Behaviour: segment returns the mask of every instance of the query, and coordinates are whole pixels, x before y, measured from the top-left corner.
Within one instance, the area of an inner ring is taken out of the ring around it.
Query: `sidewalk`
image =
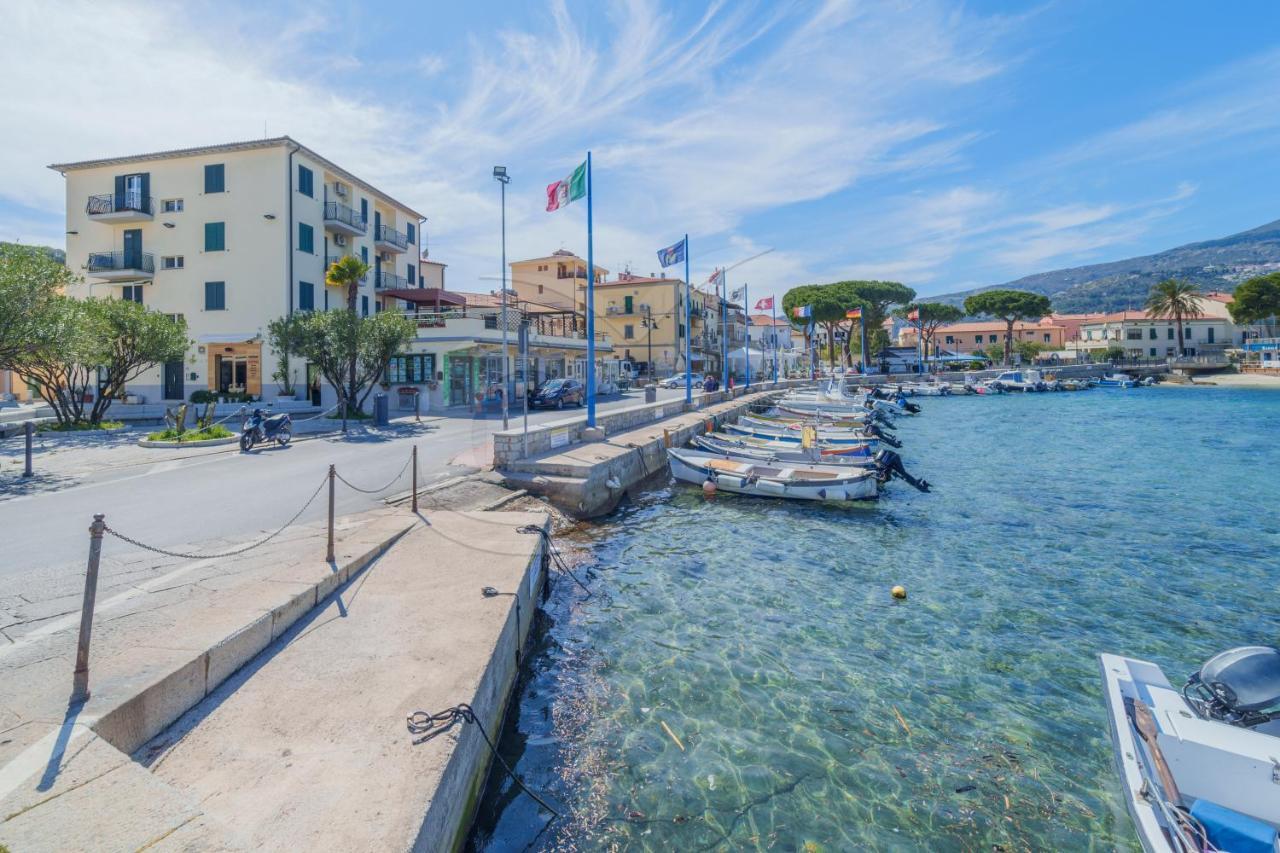
[[[90,699],[82,706],[68,705],[79,613],[46,622],[0,651],[0,843],[16,851],[80,849],[408,848],[422,832],[455,833],[473,804],[467,794],[480,781],[489,756],[476,731],[460,730],[419,747],[411,746],[403,724],[409,711],[471,703],[494,732],[514,676],[516,648],[531,622],[539,573],[539,537],[515,532],[524,523],[546,524],[546,515],[531,513],[412,513],[388,508],[340,520],[335,564],[324,563],[324,530],[315,526],[295,528],[242,558],[191,561],[126,593],[99,598],[90,665]],[[485,585],[520,597],[479,595]],[[402,793],[387,799],[388,783]]]

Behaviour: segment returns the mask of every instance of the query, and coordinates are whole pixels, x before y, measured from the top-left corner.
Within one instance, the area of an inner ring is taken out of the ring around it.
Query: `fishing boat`
[[[678,480],[698,484],[710,481],[716,489],[739,494],[816,501],[852,501],[877,499],[880,491],[881,476],[877,470],[806,463],[771,463],[753,460],[736,460],[705,451],[670,448],[668,452],[672,474]]]
[[[798,444],[803,441],[803,432],[774,427],[765,427],[748,424],[724,424],[721,429],[733,434],[788,441]],[[817,441],[833,445],[853,445],[866,444],[875,447],[878,437],[863,433],[846,430],[816,430]]]
[[[900,392],[908,396],[947,396],[953,393],[951,386],[946,383],[930,383],[921,382],[917,383],[909,383],[898,386]]]
[[[847,427],[859,427],[871,420],[881,421],[883,418],[872,418],[870,413],[863,412],[854,415],[846,416],[825,413],[820,410],[813,412],[789,412],[776,407],[764,412],[752,412],[750,416],[759,421],[782,424],[794,423],[800,421],[821,425]]]
[[[815,464],[875,468],[877,463],[869,452],[850,452],[846,450],[815,447],[809,448],[788,444],[778,447],[766,447],[721,433],[711,433],[693,437],[692,443],[697,449],[727,457],[779,463]]]
[[[734,442],[761,450],[795,450],[803,448],[803,437],[766,437],[754,436],[741,433],[714,432],[705,434],[711,437]],[[815,445],[823,455],[871,456],[874,448],[868,443],[835,445],[818,440]]]
[[[1099,655],[1114,752],[1126,804],[1144,849],[1150,853],[1190,853],[1194,851],[1232,851],[1236,853],[1275,853],[1280,825],[1280,678],[1280,649],[1252,645],[1223,652],[1210,659],[1178,691],[1155,663],[1108,654]]]
[[[1105,375],[1096,382],[1099,387],[1109,387],[1132,388],[1137,385],[1137,381],[1130,375],[1123,373],[1111,373]]]
[[[1045,390],[1043,381],[1037,371],[1004,371],[992,379],[988,380],[984,384],[998,383],[1004,392],[1037,392]]]

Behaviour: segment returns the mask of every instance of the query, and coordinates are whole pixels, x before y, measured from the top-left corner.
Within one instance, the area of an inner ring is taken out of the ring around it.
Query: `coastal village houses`
[[[51,165],[65,177],[67,265],[84,279],[69,289],[70,296],[132,299],[154,310],[185,317],[192,342],[184,357],[151,370],[129,385],[129,392],[150,402],[183,400],[197,389],[275,397],[277,358],[264,343],[268,322],[296,311],[346,307],[346,292],[324,285],[327,266],[347,253],[362,257],[372,270],[359,289],[358,310],[365,314],[398,306],[396,295],[417,288],[422,217],[417,211],[291,138],[282,137]],[[308,389],[314,376],[310,365],[298,363],[291,378],[299,389]],[[324,387],[325,406],[335,401],[332,390]]]
[[[1119,345],[1130,358],[1156,358],[1220,354],[1229,348],[1243,345],[1245,329],[1235,326],[1227,309],[1232,299],[1229,294],[1212,292],[1206,294],[1199,313],[1183,320],[1183,352],[1177,353],[1177,328],[1172,318],[1155,318],[1145,311],[1124,311],[1091,316],[1080,324],[1078,339],[1069,342],[1068,349],[1088,353]]]

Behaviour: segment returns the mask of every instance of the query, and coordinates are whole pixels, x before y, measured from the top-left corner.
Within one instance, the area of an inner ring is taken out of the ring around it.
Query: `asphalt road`
[[[380,488],[406,467],[412,445],[418,444],[423,485],[475,469],[451,465],[449,460],[482,443],[501,426],[501,420],[454,417],[433,422],[427,428],[390,437],[324,437],[246,454],[231,451],[176,461],[157,454],[155,463],[101,471],[63,490],[0,499],[0,592],[23,593],[28,585],[39,586],[45,578],[84,570],[89,525],[95,513],[105,513],[108,526],[152,545],[167,548],[219,538],[247,543],[286,522],[324,482],[329,463],[352,484],[364,488]],[[392,489],[369,496],[338,484],[335,509],[339,515],[378,506],[385,495],[410,488],[408,471]],[[109,536],[103,548],[115,560],[131,560],[145,552]],[[321,519],[327,511],[327,496],[323,489],[300,518],[300,522]],[[581,410],[531,412],[530,424],[567,417]],[[642,394],[636,393],[598,405],[601,411],[643,402]],[[658,400],[683,398],[683,389],[658,390]],[[519,414],[512,414],[512,427],[521,425]]]

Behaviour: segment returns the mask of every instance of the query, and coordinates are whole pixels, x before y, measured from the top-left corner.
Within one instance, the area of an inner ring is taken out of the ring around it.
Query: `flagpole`
[[[774,301],[771,301],[771,330],[773,350],[773,380],[775,384],[778,382],[778,351],[779,343],[776,322],[776,309]]]
[[[594,428],[596,424],[595,348],[594,297],[594,273],[593,250],[591,151],[587,151],[586,189],[587,201],[588,277],[586,301],[586,327],[587,345],[586,388],[587,409],[586,424],[587,428]]]
[[[746,306],[750,304],[749,293],[749,285],[744,283],[744,314],[747,321],[745,327],[745,340],[744,355],[746,363],[746,373],[745,388],[749,389],[751,382],[750,347],[750,331],[751,325],[750,320],[750,316],[747,312]]]
[[[861,336],[862,360],[863,371],[864,376],[868,375],[869,355],[868,350],[865,311],[865,306],[860,310],[859,320],[859,324]]]
[[[686,404],[692,405],[691,341],[692,332],[691,325],[691,291],[689,265],[689,252],[688,237],[687,232],[684,238],[685,272],[685,344],[686,366]]]
[[[728,297],[727,282],[727,271],[722,271],[720,284],[723,294],[721,300],[722,374],[721,388],[727,393],[728,387],[728,373],[727,350],[728,326],[727,301]]]

